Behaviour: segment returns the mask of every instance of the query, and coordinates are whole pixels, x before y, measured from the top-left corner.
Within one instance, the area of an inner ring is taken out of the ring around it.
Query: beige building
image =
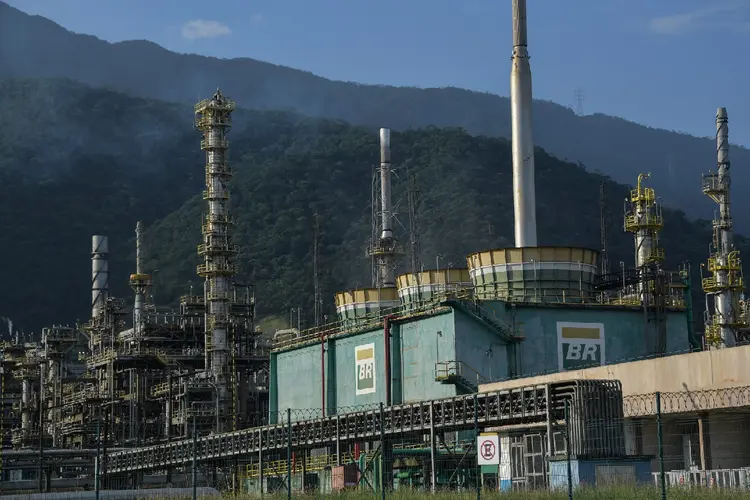
[[[524,379],[524,384],[529,385],[574,379],[612,379],[621,381],[624,401],[626,447],[630,455],[653,455],[652,471],[658,471],[658,446],[656,408],[656,392],[661,393],[662,433],[665,466],[670,482],[708,482],[748,488],[750,461],[750,363],[750,345],[732,348],[713,350],[551,374]],[[480,385],[480,392],[513,387],[519,385],[517,380]]]

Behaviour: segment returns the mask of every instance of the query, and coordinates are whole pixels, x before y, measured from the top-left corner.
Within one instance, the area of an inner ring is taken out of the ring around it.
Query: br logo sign
[[[595,366],[605,365],[605,338],[604,325],[600,323],[587,323],[557,322],[558,344],[558,362],[560,371],[580,369]]]
[[[368,394],[376,392],[375,369],[375,348],[374,343],[371,343],[355,347],[355,367],[356,395]]]

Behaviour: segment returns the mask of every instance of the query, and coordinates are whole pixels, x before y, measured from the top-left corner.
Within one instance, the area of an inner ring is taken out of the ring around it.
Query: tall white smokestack
[[[513,0],[513,47],[510,97],[511,103],[513,181],[514,209],[515,247],[533,247],[537,245],[534,169],[534,147],[532,131],[532,85],[527,42],[526,0]]]
[[[105,306],[108,295],[108,239],[106,236],[94,235],[92,238],[92,318],[97,318]]]
[[[380,128],[380,154],[381,158],[380,169],[381,199],[381,224],[380,247],[381,253],[380,257],[378,286],[389,287],[395,286],[395,242],[393,238],[392,222],[393,216],[391,196],[391,169],[390,129]]]

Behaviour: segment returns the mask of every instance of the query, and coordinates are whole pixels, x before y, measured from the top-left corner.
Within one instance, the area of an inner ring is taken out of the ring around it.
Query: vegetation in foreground
[[[573,498],[579,500],[661,500],[661,491],[655,487],[645,486],[634,488],[591,488],[583,487],[574,491]],[[669,489],[667,493],[667,500],[725,500],[744,499],[748,498],[748,492],[743,490],[707,489]],[[565,500],[569,497],[566,489],[556,491],[537,490],[505,492],[481,491],[481,499],[505,499],[509,498],[521,500]],[[439,492],[435,494],[410,490],[387,492],[386,499],[391,500],[431,499],[436,500],[476,500],[476,491],[458,492]],[[303,494],[294,491],[292,498],[297,499],[359,500],[367,498],[380,498],[380,493],[352,492],[325,494],[313,493]],[[273,494],[265,494],[263,498],[269,500],[285,500],[287,496],[286,492]],[[239,500],[251,500],[260,496],[240,495],[232,498]]]

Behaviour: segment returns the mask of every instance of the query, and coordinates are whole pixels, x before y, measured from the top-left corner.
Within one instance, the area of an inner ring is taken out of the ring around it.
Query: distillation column
[[[136,273],[130,275],[129,283],[135,293],[133,315],[133,325],[134,337],[136,341],[136,349],[140,348],[140,341],[143,335],[145,302],[148,290],[151,286],[152,282],[152,277],[143,271],[143,259],[142,224],[139,220],[136,225]]]
[[[374,286],[378,288],[395,287],[395,279],[396,257],[402,253],[393,232],[393,214],[391,194],[391,175],[392,167],[391,163],[390,130],[386,128],[380,128],[380,164],[379,173],[380,195],[379,200],[373,199],[373,203],[380,203],[380,232],[369,248],[369,256],[375,259],[377,267]]]
[[[527,42],[527,29],[526,0],[513,0],[513,49],[510,85],[512,140],[513,186],[515,243],[516,247],[537,247],[536,209],[535,202],[535,168],[532,126],[532,81]]]
[[[712,276],[702,279],[703,291],[714,297],[713,311],[707,311],[706,324],[706,340],[713,345],[731,346],[736,344],[739,330],[747,327],[747,318],[740,303],[740,295],[743,289],[741,262],[739,252],[733,248],[733,225],[730,208],[730,171],[728,132],[728,116],[725,108],[718,108],[716,119],[717,171],[704,175],[702,181],[702,191],[719,205],[719,217],[713,221],[713,236],[712,253],[708,261],[708,270]]]
[[[92,319],[98,319],[105,309],[106,303],[108,296],[108,281],[109,277],[108,270],[108,239],[106,236],[94,235],[92,238]]]
[[[644,269],[649,265],[659,263],[664,260],[664,250],[658,246],[659,240],[659,233],[664,224],[661,206],[656,197],[653,188],[643,187],[643,181],[649,178],[651,174],[645,174],[639,174],[636,189],[632,190],[630,196],[626,201],[624,225],[625,231],[634,233],[635,249],[635,267],[644,274]],[[645,282],[641,281],[641,294],[645,293]]]
[[[198,248],[198,254],[204,258],[204,263],[198,266],[198,275],[205,278],[204,293],[206,307],[205,320],[205,362],[206,372],[213,381],[217,393],[218,407],[217,423],[220,427],[224,426],[229,411],[230,377],[228,336],[230,325],[230,307],[232,280],[236,270],[233,261],[238,249],[231,241],[231,220],[229,214],[229,195],[227,184],[231,176],[231,170],[227,163],[228,142],[225,135],[231,129],[231,113],[235,108],[234,101],[226,99],[218,89],[213,98],[202,101],[195,106],[196,126],[203,134],[201,148],[206,151],[206,191],[202,194],[208,209],[202,225],[203,241]]]

